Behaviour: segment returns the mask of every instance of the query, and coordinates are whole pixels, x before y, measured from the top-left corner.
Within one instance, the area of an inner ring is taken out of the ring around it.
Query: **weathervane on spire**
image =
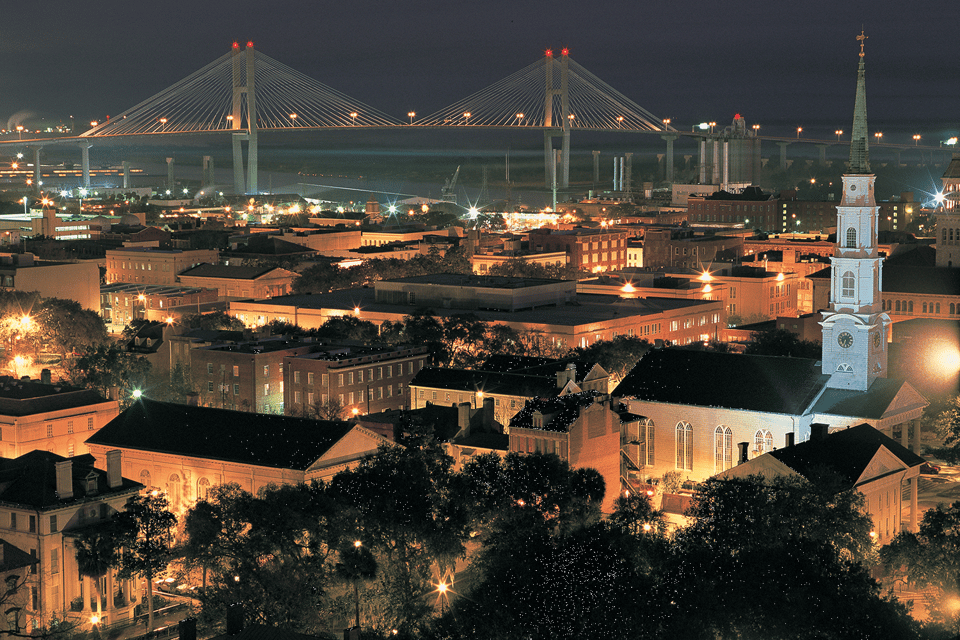
[[[864,35],[864,31],[862,29],[860,34],[856,38],[860,43],[861,51],[860,49],[860,58],[864,57],[864,48],[865,40],[869,37]]]

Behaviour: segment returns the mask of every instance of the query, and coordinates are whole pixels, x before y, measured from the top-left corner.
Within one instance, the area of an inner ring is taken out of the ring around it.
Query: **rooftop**
[[[207,263],[203,263],[180,273],[180,276],[220,278],[251,280],[262,276],[276,270],[276,267],[238,266],[216,265]]]
[[[108,402],[97,391],[60,384],[47,384],[36,380],[24,379],[2,376],[0,380],[0,416],[20,417],[65,410]]]
[[[105,496],[127,492],[135,492],[144,486],[139,483],[123,478],[120,487],[112,488],[108,487],[106,471],[94,468],[95,458],[89,454],[67,458],[47,451],[35,450],[14,459],[0,458],[0,503],[18,505],[40,509],[59,506],[68,502],[80,502],[96,496]],[[61,499],[57,492],[56,471],[56,463],[68,460],[72,462],[72,476],[73,498]],[[91,473],[96,474],[96,482],[94,491],[89,491],[87,481]]]
[[[132,449],[268,467],[306,470],[354,427],[351,423],[336,421],[322,421],[284,416],[259,414],[167,403],[142,398],[86,440],[89,444]]]

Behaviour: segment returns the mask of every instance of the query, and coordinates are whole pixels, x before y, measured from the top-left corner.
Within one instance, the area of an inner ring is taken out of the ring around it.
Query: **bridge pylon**
[[[232,138],[234,173],[234,187],[237,194],[256,194],[258,190],[258,177],[257,102],[256,98],[254,45],[251,41],[247,43],[245,50],[241,52],[239,44],[235,42],[231,51],[232,73],[232,112],[230,117],[233,133]],[[244,181],[244,166],[242,154],[242,141],[247,141],[247,175]],[[244,98],[246,98],[246,108],[244,111]]]

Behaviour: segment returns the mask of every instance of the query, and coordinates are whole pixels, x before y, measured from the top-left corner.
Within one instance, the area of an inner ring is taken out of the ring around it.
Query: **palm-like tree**
[[[80,530],[74,539],[74,543],[79,573],[83,576],[92,578],[96,585],[97,597],[97,620],[102,620],[102,606],[103,596],[101,584],[101,580],[109,570],[118,565],[119,559],[119,542],[116,529],[110,521]]]

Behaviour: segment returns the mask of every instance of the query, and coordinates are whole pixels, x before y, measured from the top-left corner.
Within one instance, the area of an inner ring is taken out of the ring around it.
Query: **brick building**
[[[332,399],[338,401],[346,416],[371,414],[393,409],[409,408],[409,384],[430,359],[427,347],[389,348],[347,346],[317,346],[315,351],[288,356],[283,358],[284,400],[284,412],[288,415],[308,416],[317,413],[318,405],[323,405]]]
[[[36,260],[33,253],[12,254],[0,252],[0,285],[5,290],[28,291],[36,291],[43,297],[53,297],[76,301],[86,309],[100,313],[100,298],[99,294],[100,280],[99,267],[93,262],[57,262]]]
[[[138,285],[126,283],[102,285],[101,290],[101,314],[108,326],[108,330],[115,333],[123,330],[132,320],[143,319],[166,322],[172,316],[172,309],[183,306],[204,304],[217,301],[218,295],[216,290],[176,285]]]
[[[674,228],[651,228],[646,231],[643,241],[643,267],[650,269],[659,269],[685,268],[700,270],[714,261],[731,261],[743,255],[744,238],[740,235],[724,235],[702,234],[690,228],[672,227]]]
[[[626,253],[627,241],[631,236],[625,231],[613,229],[607,230],[578,228],[566,230],[558,230],[546,228],[540,228],[529,232],[530,249],[537,253],[564,252],[567,256],[567,263],[584,271],[597,272],[618,270],[627,266],[627,257]]]
[[[110,283],[160,284],[173,285],[179,282],[177,278],[181,272],[203,263],[218,264],[220,253],[216,250],[184,250],[176,249],[164,250],[140,247],[131,247],[106,250],[106,267],[105,282]]]

